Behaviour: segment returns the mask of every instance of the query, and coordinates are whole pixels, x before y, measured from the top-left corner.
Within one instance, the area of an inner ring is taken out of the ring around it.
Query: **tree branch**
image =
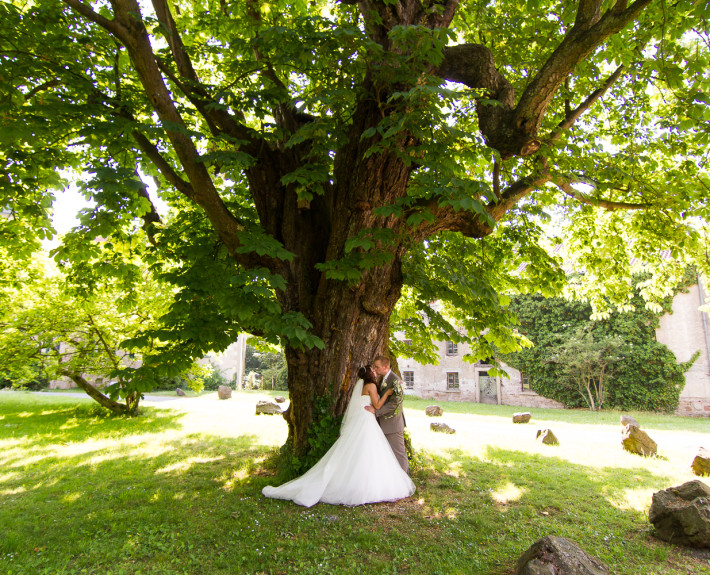
[[[111,0],[114,11],[114,19],[110,21],[97,15],[77,0],[63,0],[83,15],[107,29],[126,47],[144,89],[163,126],[181,165],[190,183],[193,194],[190,199],[200,206],[206,213],[215,230],[231,254],[237,258],[240,245],[239,234],[243,227],[225,205],[217,191],[207,169],[190,137],[189,132],[180,114],[164,81],[151,46],[147,30],[141,18],[140,7],[137,0]],[[257,264],[273,269],[273,261],[268,258],[257,258],[257,254],[252,254],[250,260],[258,259]]]
[[[549,104],[560,85],[578,64],[609,37],[618,32],[637,17],[651,2],[651,0],[638,0],[626,9],[626,2],[618,2],[601,17],[595,16],[599,8],[594,1],[581,0],[575,24],[526,88],[519,101],[515,111],[514,126],[516,130],[529,134],[536,134]]]
[[[133,130],[131,134],[141,150],[158,169],[168,182],[187,198],[195,202],[195,193],[190,183],[183,180],[161,154],[156,145],[151,142],[147,137],[137,130]]]
[[[156,224],[161,224],[162,222],[161,218],[154,205],[145,185],[142,185],[138,190],[139,195],[149,203],[150,209],[140,217],[143,219],[143,228],[147,236],[149,241],[154,246],[158,245],[155,238],[156,230]],[[138,181],[142,183],[137,168],[134,172]]]
[[[520,200],[542,185],[550,181],[551,177],[546,164],[543,164],[543,168],[529,176],[518,180],[506,188],[502,193],[497,201],[489,203],[486,208],[487,213],[497,222]]]
[[[55,86],[60,85],[61,81],[57,79],[53,79],[45,82],[38,86],[37,86],[31,90],[24,96],[26,101],[27,101],[39,92]]]
[[[82,389],[93,399],[101,405],[114,412],[124,414],[129,413],[129,407],[126,405],[115,401],[102,393],[88,382],[82,375],[76,372],[65,370],[59,372],[73,381],[76,385]]]
[[[273,112],[274,118],[277,124],[288,134],[294,134],[303,123],[301,116],[293,105],[289,103],[279,102]],[[269,60],[264,56],[259,48],[255,46],[254,53],[257,61],[265,66],[260,71],[261,75],[276,86],[283,94],[288,95],[288,89],[284,82],[279,78]],[[261,13],[259,9],[259,3],[254,0],[247,0],[247,11],[252,19],[256,22],[261,23],[262,19]]]
[[[620,210],[642,210],[650,208],[650,204],[639,204],[592,198],[574,189],[569,181],[559,176],[552,178],[555,185],[557,185],[565,194],[579,202],[588,205],[605,209],[609,211]]]
[[[245,142],[247,147],[247,153],[254,155],[259,146],[252,131],[237,121],[209,94],[204,85],[199,79],[185,48],[166,0],[151,0],[159,20],[165,31],[165,36],[170,48],[179,75],[182,81],[172,72],[166,64],[156,57],[156,61],[160,69],[189,99],[207,121],[211,130],[215,135],[219,129],[231,137]]]
[[[562,133],[570,128],[582,114],[588,110],[593,104],[605,94],[608,90],[621,76],[626,67],[620,65],[601,87],[596,90],[583,102],[574,110],[567,113],[565,119],[559,123],[555,130],[550,133],[545,140],[550,143],[557,141],[561,137]]]
[[[412,236],[415,240],[419,241],[443,230],[459,232],[468,237],[475,238],[482,238],[492,233],[493,227],[476,212],[461,210],[457,211],[450,206],[439,206],[437,198],[432,198],[412,206],[405,216],[416,211],[427,210],[434,215],[434,224],[421,224]],[[518,201],[552,179],[547,164],[543,160],[541,169],[526,178],[522,178],[507,187],[485,206],[486,213],[497,223]]]
[[[90,325],[91,325],[94,332],[99,339],[108,359],[113,365],[114,369],[118,369],[120,367],[114,353],[106,341],[101,331],[95,323],[91,314],[87,313],[87,317]]]
[[[118,26],[115,20],[110,20],[102,16],[96,12],[89,6],[80,0],[61,0],[66,4],[72,8],[75,11],[89,20],[97,24],[112,33],[116,33]]]
[[[601,10],[602,0],[579,0],[577,12],[574,27],[577,27],[581,29],[590,27],[598,22],[601,16]]]

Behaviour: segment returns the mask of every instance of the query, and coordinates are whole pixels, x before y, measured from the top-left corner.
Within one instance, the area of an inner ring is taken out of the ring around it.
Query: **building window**
[[[476,364],[477,365],[493,365],[495,361],[494,358],[490,357],[483,360],[478,361]]]
[[[453,356],[457,355],[458,349],[457,344],[456,342],[448,341],[447,344],[446,350],[446,354],[449,356]]]
[[[521,373],[521,387],[522,391],[529,391],[531,390],[528,376],[524,373]]]
[[[413,389],[414,387],[414,372],[412,371],[403,371],[403,377],[405,384],[406,389]]]
[[[447,389],[450,390],[455,389],[459,389],[459,372],[447,372]]]

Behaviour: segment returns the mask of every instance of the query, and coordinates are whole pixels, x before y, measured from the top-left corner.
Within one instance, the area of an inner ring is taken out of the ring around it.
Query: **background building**
[[[487,374],[491,364],[483,362],[472,364],[462,359],[469,350],[466,345],[452,342],[436,342],[439,352],[440,361],[438,365],[423,365],[411,359],[397,360],[408,393],[427,399],[434,399],[438,401],[462,401],[530,407],[563,408],[561,403],[541,396],[530,389],[524,374],[509,366],[502,364],[509,377],[492,377]],[[672,305],[672,312],[663,316],[656,332],[656,339],[667,346],[675,355],[678,362],[687,362],[697,350],[701,354],[686,374],[686,384],[680,395],[679,407],[675,412],[680,415],[710,416],[710,319],[707,312],[700,308],[706,304],[704,290],[696,283],[684,293],[677,294]]]

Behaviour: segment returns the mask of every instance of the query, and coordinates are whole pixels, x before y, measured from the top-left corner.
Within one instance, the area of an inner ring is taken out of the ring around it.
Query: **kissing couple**
[[[376,356],[372,367],[368,365],[359,368],[356,383],[342,421],[339,437],[327,453],[305,474],[278,487],[267,486],[261,491],[266,497],[291,500],[300,505],[310,507],[319,502],[353,506],[362,504],[396,500],[411,496],[416,489],[408,473],[409,468],[404,443],[403,388],[401,380],[391,371],[389,359],[383,356]],[[378,375],[381,379],[378,387]]]

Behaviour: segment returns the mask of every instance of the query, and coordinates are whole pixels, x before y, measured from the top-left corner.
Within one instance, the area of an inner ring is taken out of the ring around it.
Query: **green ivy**
[[[566,384],[564,368],[556,359],[567,343],[581,331],[591,333],[595,341],[615,337],[624,342],[619,350],[624,359],[615,363],[607,381],[606,407],[627,410],[671,412],[677,408],[680,394],[685,384],[684,374],[698,357],[697,352],[690,361],[678,364],[674,354],[664,345],[655,340],[655,331],[659,324],[659,318],[670,310],[672,297],[665,298],[659,311],[647,310],[640,294],[643,277],[637,277],[634,283],[634,294],[630,304],[634,307],[632,311],[617,312],[602,320],[592,320],[592,306],[586,302],[568,301],[561,298],[545,298],[539,295],[521,295],[512,297],[511,310],[517,315],[521,331],[534,345],[530,348],[506,355],[504,361],[527,375],[532,389],[543,396],[559,401],[567,407],[584,407],[585,403],[575,387]],[[676,293],[692,282],[695,275],[689,272]]]
[[[288,441],[281,450],[281,456],[283,464],[278,466],[283,472],[283,479],[289,479],[303,474],[317,463],[333,445],[339,436],[342,417],[333,415],[332,410],[332,399],[324,394],[314,398],[313,407],[313,419],[308,431],[308,443],[310,448],[306,455],[299,458],[293,454],[292,445]]]

